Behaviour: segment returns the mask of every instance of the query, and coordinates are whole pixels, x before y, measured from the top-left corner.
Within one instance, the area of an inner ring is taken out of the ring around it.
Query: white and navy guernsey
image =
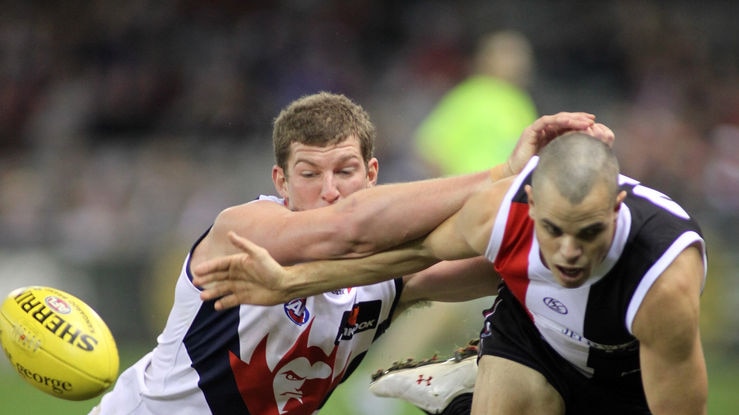
[[[220,312],[215,311],[213,301],[203,302],[199,299],[200,290],[192,284],[188,255],[176,285],[174,304],[163,332],[158,337],[155,349],[122,373],[113,390],[102,398],[99,414],[184,415],[194,414],[243,415],[315,414],[336,386],[352,373],[364,357],[370,345],[388,326],[402,289],[402,279],[397,279],[364,287],[347,288],[274,306],[241,306]],[[261,197],[279,203],[283,200],[273,197]]]
[[[615,236],[611,247],[604,261],[584,285],[572,290],[559,285],[541,259],[533,222],[529,216],[527,196],[524,190],[538,161],[536,156],[527,165],[506,194],[496,218],[485,256],[493,262],[504,283],[523,308],[545,341],[557,352],[587,377],[610,378],[622,376],[639,370],[638,340],[632,334],[633,320],[648,290],[661,274],[687,246],[697,244],[701,247],[705,261],[705,246],[699,227],[679,205],[660,192],[650,189],[623,175],[619,179],[620,187],[628,194],[618,214]]]

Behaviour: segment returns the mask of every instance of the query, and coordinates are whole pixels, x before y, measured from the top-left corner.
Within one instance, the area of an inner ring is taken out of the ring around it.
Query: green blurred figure
[[[511,152],[522,130],[538,117],[535,105],[527,90],[531,83],[534,60],[532,48],[527,38],[515,31],[502,31],[482,36],[478,43],[470,76],[446,93],[419,127],[416,134],[416,150],[428,169],[431,176],[460,174],[479,170],[496,163],[504,161]]]

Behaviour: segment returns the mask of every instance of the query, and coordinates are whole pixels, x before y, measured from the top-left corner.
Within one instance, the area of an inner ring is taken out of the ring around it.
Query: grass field
[[[43,414],[66,415],[85,415],[96,404],[99,398],[81,402],[64,401],[47,395],[35,389],[23,381],[12,371],[6,358],[2,357],[0,364],[0,414],[14,414],[32,415]],[[422,415],[423,413],[407,404],[393,400],[372,397],[366,390],[369,374],[377,368],[365,368],[360,366],[352,381],[339,387],[323,411],[321,415],[354,415],[363,414],[402,415]],[[709,415],[736,415],[739,408],[739,359],[731,359],[715,353],[707,353],[710,386]],[[126,367],[136,359],[145,350],[140,348],[128,348],[122,351],[121,366]]]

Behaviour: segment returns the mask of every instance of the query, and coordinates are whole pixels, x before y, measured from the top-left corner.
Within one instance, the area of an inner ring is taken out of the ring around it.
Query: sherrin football
[[[85,400],[99,395],[113,383],[118,375],[119,357],[115,341],[105,322],[89,305],[71,294],[51,287],[30,286],[13,290],[3,301],[0,316],[0,342],[12,366],[23,379],[38,389],[56,397],[69,400]]]

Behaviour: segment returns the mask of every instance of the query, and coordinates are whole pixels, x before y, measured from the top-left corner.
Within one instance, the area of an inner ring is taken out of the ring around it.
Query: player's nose
[[[560,253],[564,259],[568,262],[575,262],[579,258],[582,253],[582,248],[575,238],[569,236],[565,236],[562,240],[560,246]]]
[[[321,198],[325,201],[329,203],[334,203],[340,199],[340,193],[333,175],[329,174],[324,176],[322,185],[321,194]]]

